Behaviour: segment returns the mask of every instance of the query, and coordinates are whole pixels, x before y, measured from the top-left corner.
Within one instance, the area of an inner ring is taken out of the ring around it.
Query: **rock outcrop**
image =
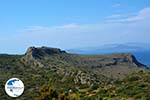
[[[41,47],[38,48],[34,47],[30,47],[27,49],[27,53],[26,51],[25,56],[29,56],[37,58],[41,58],[39,57],[49,55],[57,54],[66,53],[66,52],[61,50],[57,48]]]
[[[98,79],[92,76],[94,75],[99,75],[97,76],[103,75],[110,78],[119,78],[124,76],[130,73],[135,72],[139,70],[143,70],[145,67],[146,66],[140,63],[139,63],[133,55],[129,53],[111,54],[103,55],[87,56],[71,54],[66,53],[66,52],[59,49],[54,48],[42,47],[40,48],[30,47],[22,58],[22,60],[24,63],[36,68],[37,67],[43,67],[48,68],[53,71],[54,71],[59,75],[60,73],[63,77],[64,76],[63,80],[65,80],[65,77],[73,75],[75,83],[79,82],[82,84],[89,83],[94,80],[96,80]],[[73,70],[72,69],[82,73],[70,74],[71,73],[75,73],[71,71]],[[83,73],[84,71],[87,73]],[[91,72],[93,73],[88,73]]]

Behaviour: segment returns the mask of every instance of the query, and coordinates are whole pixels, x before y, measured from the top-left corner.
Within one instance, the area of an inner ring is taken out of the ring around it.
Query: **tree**
[[[54,100],[58,99],[58,93],[55,91],[57,90],[55,90],[49,86],[48,85],[44,85],[40,88],[40,92],[39,90],[40,94],[41,95],[33,100]]]

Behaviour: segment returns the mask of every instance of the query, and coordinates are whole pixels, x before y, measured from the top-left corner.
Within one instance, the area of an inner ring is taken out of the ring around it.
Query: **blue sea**
[[[144,64],[149,67],[150,65],[150,51],[136,51],[138,52],[133,52],[133,53],[139,62],[143,63]]]

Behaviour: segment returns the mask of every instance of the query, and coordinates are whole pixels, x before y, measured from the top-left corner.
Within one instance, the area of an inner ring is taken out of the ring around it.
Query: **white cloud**
[[[143,9],[142,10],[138,12],[136,16],[132,16],[125,18],[119,18],[118,16],[118,19],[112,19],[108,21],[115,22],[134,22],[147,20],[147,22],[150,18],[150,8],[145,8]],[[112,14],[112,16],[113,16],[113,15]],[[121,16],[121,15],[120,14],[120,16]]]
[[[77,33],[80,32],[80,33],[83,32],[96,31],[102,29],[104,29],[102,28],[106,26],[103,24],[82,24],[70,23],[72,24],[68,24],[56,26],[47,27],[39,26],[35,26],[25,27],[27,28],[23,29],[23,33],[27,34],[26,33],[30,34],[28,33],[37,34],[41,34],[39,33],[46,34],[51,34],[56,33],[54,34],[58,33],[63,34],[65,32]]]

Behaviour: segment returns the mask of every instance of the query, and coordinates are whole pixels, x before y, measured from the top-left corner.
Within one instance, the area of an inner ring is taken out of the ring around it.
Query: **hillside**
[[[106,100],[149,100],[150,98],[149,91],[150,93],[150,83],[149,85],[150,79],[150,71],[139,71],[138,73],[134,73],[130,74],[126,77],[122,79],[118,80],[113,83],[106,85],[103,87],[102,88],[98,88],[96,93],[94,93],[94,96],[89,98],[95,98],[93,99],[100,98],[106,98]]]
[[[124,53],[105,55],[83,55],[71,54],[56,48],[40,47],[38,48],[34,47],[30,47],[24,55],[0,55],[0,77],[0,86],[1,84],[0,91],[1,89],[0,95],[0,99],[3,100],[12,100],[14,99],[9,97],[5,94],[4,89],[4,85],[6,81],[10,78],[15,77],[19,78],[24,82],[25,86],[25,91],[23,95],[16,100],[33,100],[33,98],[37,97],[41,94],[39,94],[39,90],[42,85],[49,85],[56,89],[57,92],[62,93],[70,91],[75,92],[84,91],[81,89],[85,89],[90,88],[95,84],[99,87],[96,88],[104,87],[103,86],[115,81],[116,80],[121,79],[125,77],[129,74],[135,72],[137,72],[141,70],[145,70],[145,65],[139,63],[133,55],[128,53]]]

